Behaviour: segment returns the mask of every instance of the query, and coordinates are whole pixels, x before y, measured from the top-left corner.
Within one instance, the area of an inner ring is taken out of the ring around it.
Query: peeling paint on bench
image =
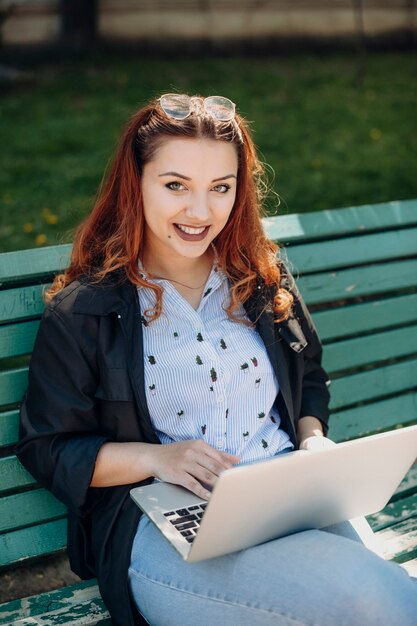
[[[13,601],[3,605],[0,611],[0,624],[10,626],[33,624],[45,626],[57,626],[61,624],[68,624],[72,626],[97,625],[110,625],[109,615],[100,596],[97,585],[93,582],[88,581],[39,595]]]

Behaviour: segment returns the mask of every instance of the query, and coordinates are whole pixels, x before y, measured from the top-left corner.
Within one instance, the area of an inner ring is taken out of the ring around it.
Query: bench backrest
[[[305,214],[295,214],[264,219],[267,236],[287,246],[282,252],[288,259],[301,291],[310,309],[325,347],[325,366],[332,379],[332,417],[329,436],[338,441],[393,427],[417,422],[417,201],[396,202]],[[66,509],[50,494],[39,486],[13,455],[12,447],[18,436],[18,404],[26,388],[27,366],[43,308],[42,291],[53,275],[68,263],[70,245],[0,254],[0,567],[64,549],[66,542]]]

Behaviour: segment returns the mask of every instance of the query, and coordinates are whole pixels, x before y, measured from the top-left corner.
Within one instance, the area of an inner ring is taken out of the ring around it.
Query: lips
[[[206,236],[211,226],[199,227],[194,227],[188,226],[181,224],[173,224],[175,231],[182,240],[189,241],[202,241]]]

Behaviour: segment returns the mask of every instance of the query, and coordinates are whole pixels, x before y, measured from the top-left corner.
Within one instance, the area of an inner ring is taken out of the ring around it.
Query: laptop
[[[415,425],[337,444],[331,448],[315,451],[298,450],[255,463],[236,466],[220,474],[208,503],[183,487],[160,481],[132,489],[130,495],[134,501],[186,561],[195,562],[241,550],[279,537],[309,529],[315,529],[379,511],[387,504],[393,493],[417,457],[417,425]]]

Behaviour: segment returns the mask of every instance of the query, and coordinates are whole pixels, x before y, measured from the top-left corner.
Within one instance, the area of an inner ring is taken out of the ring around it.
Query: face
[[[238,163],[237,151],[234,145],[226,142],[207,139],[197,139],[169,138],[164,142],[151,161],[144,165],[141,180],[145,222],[145,255],[174,261],[180,258],[196,259],[206,253],[210,244],[220,232],[227,222],[233,206],[236,194]]]

